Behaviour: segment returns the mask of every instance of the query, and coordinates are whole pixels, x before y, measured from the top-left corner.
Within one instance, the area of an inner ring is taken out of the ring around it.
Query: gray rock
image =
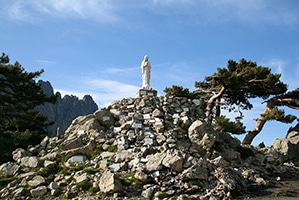
[[[18,188],[15,190],[14,190],[13,194],[14,192],[14,197],[17,198],[19,198],[25,195],[26,191],[24,187],[20,187]]]
[[[41,166],[43,163],[43,161],[39,158],[36,156],[28,156],[21,158],[21,162],[20,160],[22,166],[34,168]]]
[[[30,156],[31,154],[27,151],[21,148],[18,148],[12,152],[13,159],[17,162],[20,162],[21,158],[25,157],[26,156]]]
[[[190,140],[192,144],[192,147],[197,150],[201,153],[205,153],[211,149],[214,144],[216,140],[217,133],[213,130],[211,126],[206,123],[205,123],[200,120],[196,120],[196,121],[192,123],[188,130],[188,135]]]
[[[41,197],[43,195],[47,193],[47,187],[45,186],[40,186],[36,188],[30,190],[31,196],[35,198],[37,197]]]
[[[150,187],[148,188],[144,190],[143,190],[141,195],[145,198],[147,199],[151,199],[153,197],[155,189],[154,187]]]
[[[152,117],[154,117],[163,118],[164,116],[164,112],[158,109],[155,109],[152,113]]]
[[[21,166],[14,164],[16,163],[10,162],[9,162],[2,164],[0,167],[0,172],[1,174],[10,175],[14,175],[19,171],[20,167]]]
[[[56,162],[47,160],[45,160],[44,163],[44,167],[50,169],[52,169],[56,167],[57,166]]]
[[[196,165],[193,165],[187,169],[182,172],[180,176],[181,176],[182,180],[197,180],[195,179],[202,180],[207,180],[208,178],[208,170],[206,161],[202,160],[198,160]]]
[[[49,137],[47,136],[40,142],[40,146],[43,148],[45,148],[47,145],[49,141]]]
[[[120,192],[122,189],[122,185],[119,178],[116,174],[112,173],[108,170],[106,170],[106,172],[105,170],[100,178],[99,183],[99,185],[100,191],[105,193],[109,193]]]
[[[57,182],[52,181],[48,186],[48,187],[50,190],[54,190],[59,188],[59,186]]]
[[[152,154],[147,156],[146,159],[148,160],[146,164],[146,170],[149,172],[158,171],[162,169],[163,169],[163,167],[162,162],[166,155],[165,153],[155,153],[157,154]]]
[[[45,155],[41,157],[42,160],[46,160],[55,161],[59,158],[60,158],[60,156],[59,152],[55,151],[56,152],[52,152]]]
[[[76,155],[71,157],[66,161],[65,165],[68,167],[71,166],[75,164],[81,164],[88,160],[86,156],[84,155]]]
[[[85,182],[84,181],[88,180],[88,176],[87,173],[82,173],[84,174],[76,174],[75,173],[74,178],[77,183]]]
[[[182,171],[183,167],[183,157],[179,155],[177,154],[179,153],[168,152],[170,151],[168,151],[165,157],[162,162],[162,163],[164,166],[169,168],[175,171],[180,172]]]
[[[50,136],[55,136],[59,127],[60,134],[63,135],[67,128],[75,118],[79,116],[91,114],[95,112],[98,108],[97,104],[95,103],[93,99],[90,95],[86,95],[81,99],[73,95],[66,95],[62,98],[61,95],[58,91],[55,95],[52,85],[48,81],[44,81],[40,80],[38,83],[47,96],[52,96],[56,95],[57,99],[55,103],[46,103],[43,105],[37,107],[36,110],[40,111],[43,115],[47,117],[49,122],[53,122],[55,123],[46,129]]]
[[[38,175],[34,177],[33,178],[33,179],[29,181],[28,180],[28,185],[32,187],[40,186],[41,185],[45,184],[45,180],[42,176]]]
[[[114,124],[115,122],[115,120],[111,112],[108,110],[104,108],[103,108],[99,110],[97,110],[94,114],[96,119],[104,126],[106,126],[106,128],[108,128]]]
[[[67,151],[68,150],[77,148],[85,146],[84,145],[81,137],[76,137],[74,138],[68,139],[64,141],[64,142],[60,144],[60,149],[64,151]]]
[[[286,161],[287,160],[299,160],[298,151],[299,153],[299,133],[295,131],[291,131],[293,132],[288,133],[287,137],[285,138],[276,139],[272,145],[274,149],[278,151],[282,156],[282,160]]]
[[[64,151],[61,152],[61,155],[71,157],[69,156],[80,155],[90,155],[90,154],[94,149],[96,145],[94,141],[92,140],[90,141],[89,142],[89,143],[83,146],[76,148]]]

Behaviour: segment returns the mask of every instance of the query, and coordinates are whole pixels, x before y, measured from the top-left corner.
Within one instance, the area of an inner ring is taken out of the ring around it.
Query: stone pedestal
[[[157,96],[157,91],[152,89],[153,90],[140,89],[137,93],[136,95],[137,97],[148,96]]]

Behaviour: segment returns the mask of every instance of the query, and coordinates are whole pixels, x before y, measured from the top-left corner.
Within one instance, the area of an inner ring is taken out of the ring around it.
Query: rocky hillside
[[[57,128],[59,128],[59,131],[62,135],[71,123],[72,120],[79,116],[90,114],[96,111],[98,108],[97,104],[94,102],[93,98],[89,95],[85,95],[81,101],[77,96],[69,95],[65,95],[63,98],[60,93],[56,91],[57,100],[55,104],[47,103],[44,105],[37,107],[37,110],[41,112],[43,115],[48,117],[48,122],[53,122],[55,123],[46,129],[50,136],[54,136],[57,132]],[[49,81],[44,81],[40,80],[38,83],[41,87],[47,96],[54,96],[54,91],[52,86]]]
[[[16,149],[13,153],[14,162],[5,163],[0,166],[0,198],[19,199],[146,199],[242,199],[262,194],[265,189],[277,186],[284,178],[286,173],[293,175],[297,173],[295,165],[286,161],[287,150],[280,144],[288,144],[288,138],[278,143],[275,148],[241,146],[239,141],[227,134],[215,131],[212,127],[204,122],[203,113],[199,108],[198,101],[184,98],[146,97],[140,98],[131,98],[113,102],[109,107],[98,110],[92,114],[76,118],[68,128],[63,138],[53,137],[46,137],[38,146],[30,146],[26,149]],[[290,194],[298,197],[298,191]],[[298,133],[293,132],[292,138]]]

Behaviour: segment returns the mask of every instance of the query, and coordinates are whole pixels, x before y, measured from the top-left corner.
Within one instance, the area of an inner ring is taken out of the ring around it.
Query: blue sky
[[[174,85],[180,85],[194,91],[194,82],[203,80],[205,76],[213,74],[218,67],[225,67],[229,58],[237,61],[242,58],[254,61],[259,65],[270,67],[274,73],[282,73],[282,80],[289,85],[289,91],[298,88],[299,82],[299,1],[293,0],[249,0],[245,1],[233,0],[96,0],[0,0],[0,50],[10,56],[11,62],[19,61],[27,71],[46,70],[39,79],[50,80],[55,90],[64,94],[73,94],[81,97],[85,94],[91,94],[101,108],[113,101],[127,97],[135,97],[136,92],[141,86],[141,73],[140,64],[144,56],[148,54],[152,67],[151,86],[158,91],[159,95],[164,95],[163,90]],[[262,133],[254,140],[255,145],[264,140],[267,145],[271,145],[276,137],[284,137],[289,126],[276,122],[267,123]],[[248,129],[252,129],[254,124],[253,118],[257,118],[264,107],[257,99],[254,109],[246,114],[245,123]]]

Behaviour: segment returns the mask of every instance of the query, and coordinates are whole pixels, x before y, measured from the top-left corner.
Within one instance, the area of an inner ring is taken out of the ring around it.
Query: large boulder
[[[273,148],[279,152],[282,156],[282,160],[284,161],[291,160],[299,161],[299,155],[298,157],[299,147],[299,132],[295,131],[292,131],[287,134],[286,138],[280,138],[275,140],[273,144]]]
[[[12,156],[13,158],[16,162],[20,162],[20,160],[24,157],[32,155],[27,151],[21,148],[18,148],[12,152]]]
[[[95,117],[100,123],[102,125],[108,129],[111,126],[115,123],[115,120],[112,113],[108,110],[105,108],[98,110],[94,113]]]
[[[23,157],[20,162],[21,162],[21,164],[22,166],[34,168],[39,167],[43,165],[43,162],[39,157],[35,156],[25,156],[27,157]]]
[[[12,162],[8,162],[3,164],[0,166],[0,174],[9,175],[7,176],[14,175],[19,171],[20,167],[20,166]]]
[[[204,154],[211,149],[216,141],[216,138],[218,133],[215,131],[213,129],[208,123],[203,122],[200,120],[195,120],[191,125],[188,130],[188,135],[192,145],[191,147],[195,150],[199,151],[200,153]]]
[[[108,170],[104,171],[99,181],[99,187],[101,192],[106,193],[120,192],[122,190],[122,186],[121,182],[119,178],[116,174],[113,173]]]

